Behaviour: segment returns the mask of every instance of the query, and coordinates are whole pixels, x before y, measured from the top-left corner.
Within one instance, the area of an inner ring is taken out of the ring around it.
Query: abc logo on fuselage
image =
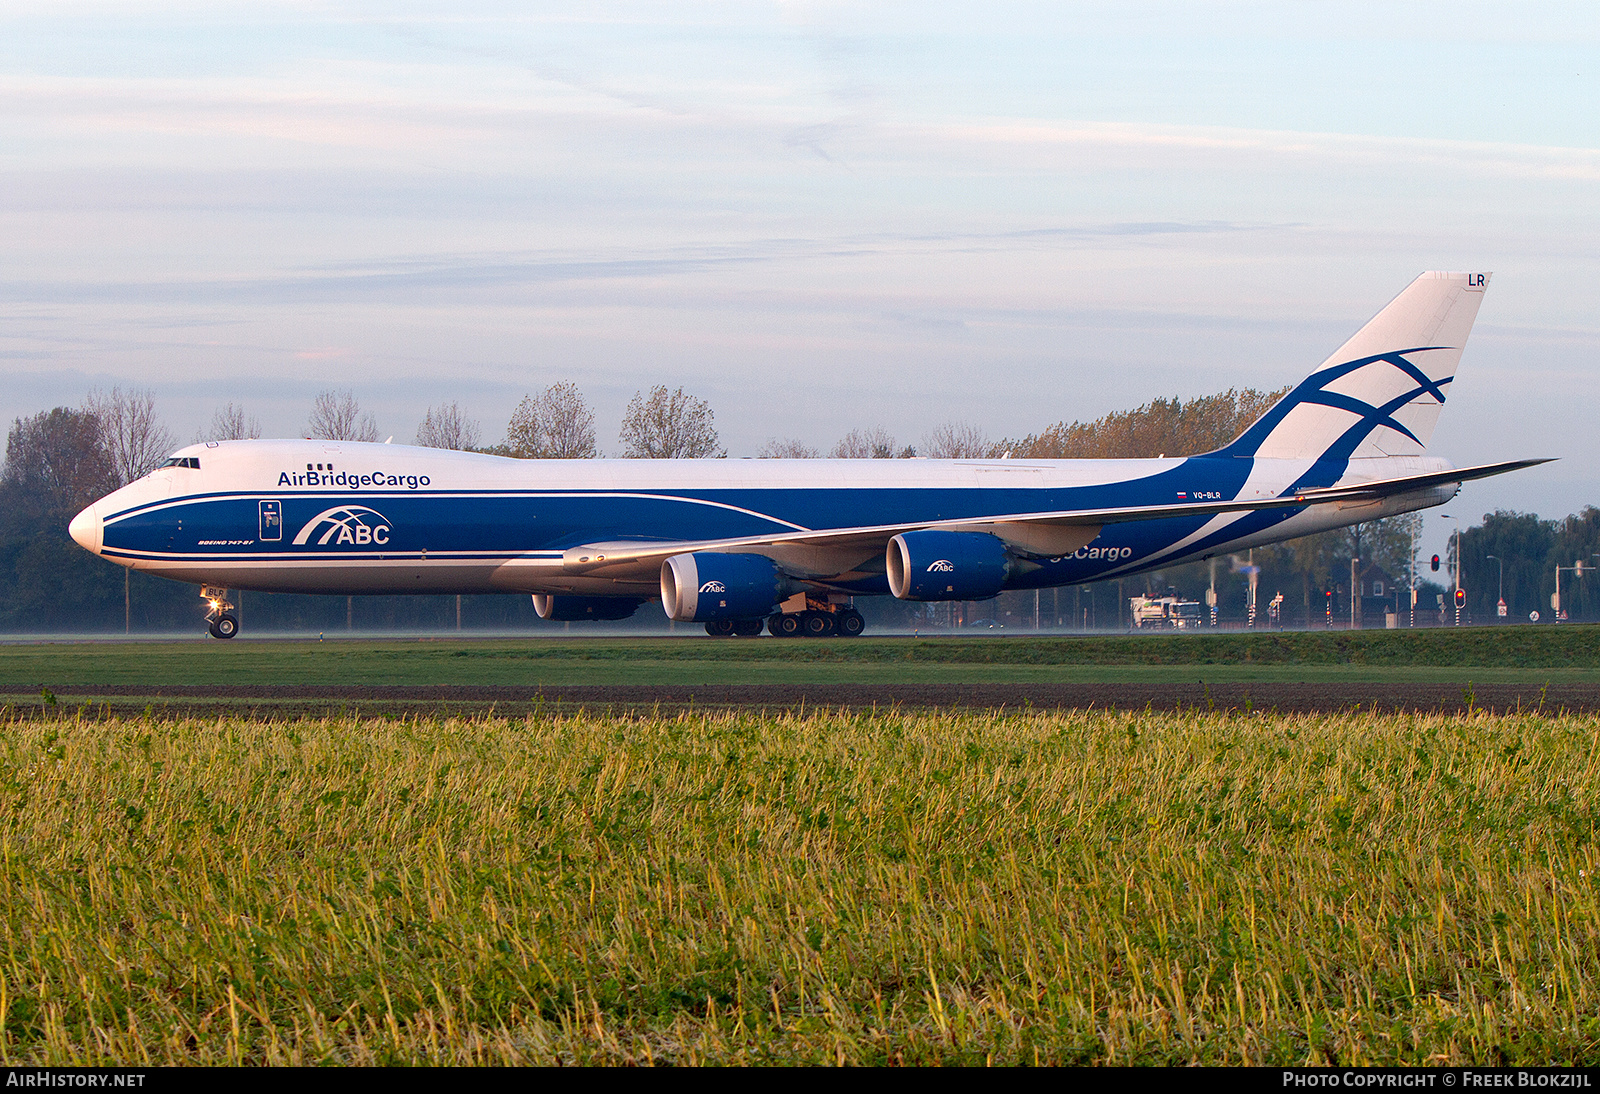
[[[360,546],[387,545],[392,527],[383,515],[368,507],[357,505],[345,505],[326,510],[310,520],[303,526],[293,540],[294,545],[313,543],[318,546],[335,545]]]

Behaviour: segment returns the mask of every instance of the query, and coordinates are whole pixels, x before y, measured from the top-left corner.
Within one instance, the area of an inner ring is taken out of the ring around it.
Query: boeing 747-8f
[[[1442,504],[1465,482],[1544,462],[1530,459],[1460,469],[1426,451],[1489,279],[1488,273],[1425,273],[1228,446],[1201,455],[1129,460],[527,460],[435,449],[312,440],[209,442],[180,449],[161,468],[83,509],[69,529],[82,547],[124,566],[203,587],[215,637],[231,637],[239,629],[226,589],[339,594],[532,593],[539,616],[554,620],[621,619],[656,598],[673,620],[702,622],[712,634],[859,634],[865,624],[852,599],[884,594],[915,601],[980,600],[1007,590],[1047,588],[1113,578]]]

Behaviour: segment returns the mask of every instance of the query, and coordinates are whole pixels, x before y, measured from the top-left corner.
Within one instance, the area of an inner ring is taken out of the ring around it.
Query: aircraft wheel
[[[729,619],[707,621],[705,628],[707,634],[714,637],[729,637],[735,634],[736,621]]]
[[[755,636],[760,634],[763,626],[764,620],[760,618],[744,619],[736,621],[734,634],[741,636]]]
[[[817,638],[831,636],[835,630],[834,620],[830,613],[809,611],[802,613],[802,626],[805,636]]]
[[[778,637],[793,637],[799,634],[801,629],[801,621],[798,614],[788,613],[779,613],[770,617],[768,621],[768,629],[771,634]]]
[[[210,624],[209,631],[212,637],[220,639],[231,639],[238,633],[239,625],[237,617],[226,613],[219,616]]]
[[[859,612],[853,609],[847,609],[839,614],[836,622],[837,634],[847,637],[856,637],[863,633],[865,626],[865,619]]]

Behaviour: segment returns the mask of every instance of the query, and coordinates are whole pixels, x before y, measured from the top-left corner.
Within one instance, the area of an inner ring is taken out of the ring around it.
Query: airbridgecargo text
[[[1092,559],[1115,560],[1130,558],[1133,552],[1131,547],[1082,547],[1075,551],[1070,557],[1077,559]]]
[[[362,474],[341,471],[336,474],[315,471],[293,473],[281,471],[277,486],[336,486],[358,489],[373,487],[382,488],[402,487],[413,490],[432,484],[428,475],[394,475],[378,471]]]

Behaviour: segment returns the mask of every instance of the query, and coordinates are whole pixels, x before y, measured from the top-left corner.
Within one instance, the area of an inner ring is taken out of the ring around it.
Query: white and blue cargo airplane
[[[1231,444],[1200,456],[1128,460],[525,460],[445,450],[314,440],[211,442],[182,448],[161,468],[85,508],[70,524],[71,536],[86,549],[127,567],[202,586],[214,637],[231,638],[239,629],[226,589],[344,594],[532,593],[539,616],[554,620],[623,619],[657,596],[673,620],[703,622],[711,634],[857,635],[865,625],[853,597],[889,594],[912,601],[979,600],[1007,590],[1045,588],[1112,578],[1441,504],[1469,481],[1544,462],[1530,459],[1461,469],[1425,452],[1490,276],[1484,273],[1425,273]]]

